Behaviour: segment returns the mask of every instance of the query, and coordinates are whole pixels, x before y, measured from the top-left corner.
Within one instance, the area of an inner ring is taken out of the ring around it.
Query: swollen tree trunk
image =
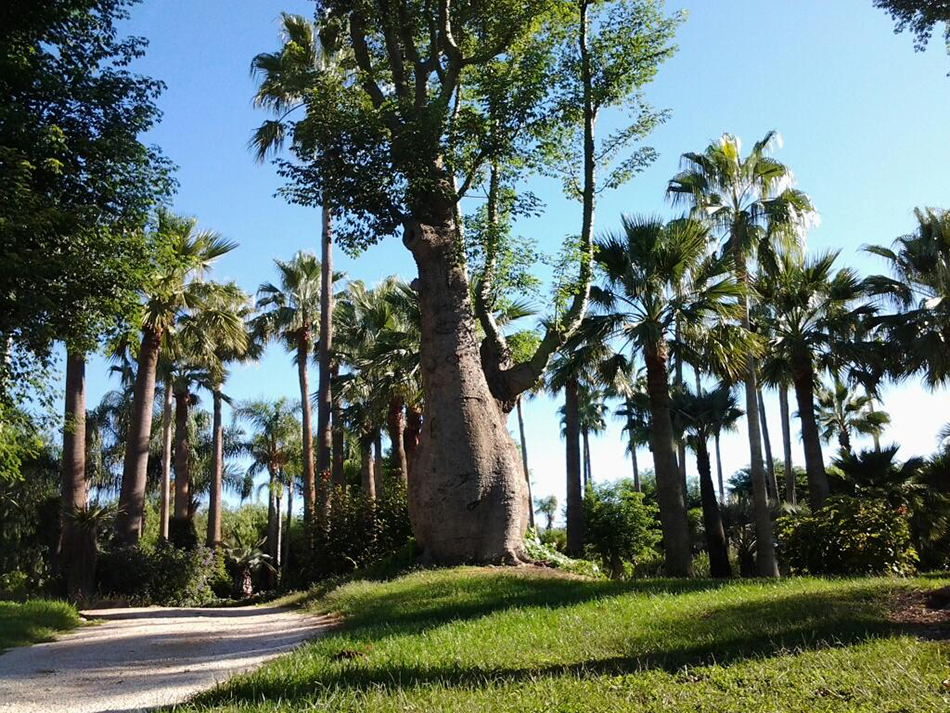
[[[627,426],[629,442],[635,491],[642,492],[636,450],[636,443],[633,431],[632,404],[631,400],[627,397],[626,401],[627,417]]]
[[[372,453],[372,439],[368,434],[360,437],[361,478],[361,483],[364,493],[371,499],[375,499],[376,495],[376,488],[375,465]]]
[[[827,476],[825,471],[820,437],[815,416],[814,391],[814,380],[810,365],[806,363],[800,363],[794,366],[793,378],[802,432],[802,440],[805,459],[805,466],[809,487],[809,503],[813,511],[822,507],[829,492]]]
[[[522,399],[518,398],[516,408],[519,427],[522,461],[525,480],[528,493],[529,507],[529,525],[532,529],[536,527],[534,512],[534,503],[531,490],[531,486],[528,465],[528,459],[522,408]]]
[[[138,359],[129,427],[126,443],[118,513],[116,519],[116,537],[120,544],[135,545],[141,535],[145,496],[156,370],[162,334],[156,329],[144,329]]]
[[[785,493],[786,501],[792,505],[797,505],[797,498],[795,490],[796,483],[793,469],[789,413],[788,394],[788,387],[784,382],[779,385],[779,397],[782,431],[785,478]]]
[[[723,473],[720,446],[720,434],[717,432],[714,437],[717,467],[717,475],[719,490],[719,497],[721,505],[725,503],[725,494]]]
[[[165,378],[163,390],[162,435],[162,456],[160,522],[160,538],[167,541],[169,537],[169,521],[171,513],[171,490],[170,492],[172,457],[172,416],[173,400],[172,383],[170,376]]]
[[[706,439],[697,439],[697,468],[699,472],[701,500],[702,504],[704,526],[710,563],[710,572],[712,577],[730,577],[732,573],[728,555],[727,543],[711,475],[711,468]]]
[[[190,502],[190,445],[188,437],[188,422],[190,394],[187,389],[175,393],[175,415],[176,419],[175,436],[175,487],[174,518],[180,522],[184,522],[189,518]]]
[[[314,464],[308,365],[311,342],[309,328],[305,327],[298,332],[297,341],[297,360],[301,410],[302,463],[303,468],[301,476],[303,481],[304,503],[304,518],[305,526],[308,530],[313,517],[316,499],[315,494],[315,487]]]
[[[660,512],[666,572],[668,576],[684,577],[691,573],[691,555],[683,483],[677,464],[674,448],[674,437],[670,412],[669,377],[667,365],[667,346],[662,340],[655,348],[647,350],[645,357],[647,372],[647,388],[650,399],[651,417],[651,436],[656,480],[657,496]]]
[[[392,456],[404,485],[408,485],[408,467],[404,441],[404,434],[406,425],[403,400],[399,398],[391,398],[388,406],[387,419],[388,434],[391,444]]]
[[[463,260],[455,240],[453,205],[434,195],[426,204],[425,217],[406,222],[403,241],[413,254],[419,275],[413,283],[418,293],[421,318],[420,364],[425,400],[424,424],[416,459],[418,470],[409,487],[409,510],[414,534],[426,557],[440,563],[477,562],[521,562],[528,507],[527,492],[516,448],[507,431],[506,416],[490,391],[481,363],[476,327]]]
[[[317,454],[316,471],[322,476],[331,470],[331,458],[332,442],[331,419],[332,398],[331,389],[331,360],[333,340],[333,325],[332,320],[333,304],[332,237],[331,215],[329,209],[324,207],[321,213],[322,232],[321,241],[321,257],[320,338],[318,344],[318,365],[319,369],[317,399]]]
[[[778,489],[771,444],[769,433],[763,396],[761,389],[759,389],[757,395],[757,399],[759,415],[766,461],[767,485],[769,498],[773,502],[778,502]]]
[[[576,557],[583,555],[584,541],[584,530],[582,492],[578,390],[577,379],[570,378],[565,386],[564,425],[566,444],[565,448],[566,460],[566,493],[567,551],[569,555]]]
[[[94,536],[91,543],[76,519],[76,514],[87,506],[87,492],[85,474],[86,421],[85,394],[85,355],[67,348],[62,467],[62,542],[61,555],[67,575],[67,593],[70,601],[81,601],[93,593],[95,582],[95,568],[96,544]]]
[[[213,391],[212,472],[209,505],[207,532],[207,546],[214,548],[221,544],[221,529],[223,482],[223,440],[222,407],[223,398],[219,386],[216,385]]]

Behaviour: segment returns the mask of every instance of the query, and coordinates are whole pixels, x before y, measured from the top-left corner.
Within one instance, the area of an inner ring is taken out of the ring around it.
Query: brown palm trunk
[[[279,504],[277,500],[277,473],[273,468],[269,468],[268,495],[268,513],[266,547],[267,545],[267,553],[271,558],[272,563],[275,569],[279,569],[280,563],[280,543]],[[270,588],[275,587],[277,582],[276,572],[269,572]]]
[[[700,489],[704,526],[710,563],[710,573],[713,578],[730,577],[732,573],[724,529],[711,475],[711,468],[706,438],[698,438],[696,454],[700,481]]]
[[[292,523],[293,509],[294,480],[292,476],[288,479],[287,488],[287,507],[283,541],[283,570],[285,573],[289,571],[290,553],[290,532]]]
[[[331,362],[333,339],[333,325],[332,321],[333,307],[332,232],[331,215],[329,209],[324,207],[321,212],[322,233],[321,240],[321,253],[320,338],[318,344],[318,363],[319,369],[317,399],[317,457],[316,470],[322,476],[331,471],[332,432],[331,427],[331,411],[332,405],[331,382]]]
[[[408,471],[407,458],[404,445],[405,420],[403,399],[397,398],[392,398],[389,403],[387,417],[388,435],[390,439],[393,459],[398,469],[400,477],[404,485],[408,485]]]
[[[404,243],[412,252],[418,269],[417,288],[421,317],[421,373],[425,399],[424,426],[417,455],[418,476],[409,483],[409,509],[414,535],[423,548],[424,556],[437,562],[521,562],[523,551],[523,538],[527,523],[527,494],[516,448],[507,431],[506,417],[489,388],[481,362],[477,333],[463,258],[456,243],[453,204],[434,194],[405,226]]]
[[[331,410],[332,426],[331,430],[333,454],[332,467],[332,482],[344,482],[345,438],[344,424],[342,414],[342,408],[338,397],[331,391]],[[331,375],[334,380],[338,373],[338,365],[334,362],[331,366]],[[325,474],[321,473],[321,483],[329,482]]]
[[[714,437],[715,445],[717,468],[717,475],[719,490],[720,503],[724,505],[726,496],[725,494],[723,473],[720,446],[720,434],[717,432]]]
[[[669,378],[667,366],[667,347],[663,340],[655,348],[647,350],[645,357],[647,372],[647,386],[650,399],[652,428],[651,433],[657,492],[663,538],[666,572],[668,576],[684,577],[689,575],[691,570],[691,556],[683,484],[677,464],[674,448],[674,437],[670,413]]]
[[[373,475],[375,487],[375,493],[378,495],[383,492],[383,481],[384,471],[382,451],[382,440],[381,429],[378,428],[374,430],[373,441]]]
[[[223,441],[222,404],[223,400],[220,388],[217,384],[213,391],[212,460],[212,473],[209,503],[207,539],[207,546],[214,548],[221,544],[222,497],[223,493]]]
[[[763,395],[760,388],[757,395],[758,408],[765,454],[768,494],[771,502],[774,503],[778,502],[779,496],[773,456]]]
[[[183,522],[189,519],[190,503],[190,445],[188,435],[188,422],[190,393],[186,390],[175,392],[175,414],[176,418],[175,439],[175,491],[174,514],[176,520]]]
[[[407,464],[409,471],[409,478],[412,478],[416,467],[415,463],[417,450],[422,429],[422,411],[411,405],[407,405],[406,420],[406,429],[404,433],[404,440]]]
[[[756,538],[756,563],[758,574],[765,577],[779,577],[773,537],[773,526],[769,502],[767,481],[762,458],[760,425],[758,415],[758,392],[757,361],[750,356],[747,360],[744,382],[746,419],[750,450],[750,472],[752,484],[754,519]],[[744,255],[737,251],[735,255],[735,270],[738,281],[748,289],[748,272]],[[742,313],[741,321],[744,329],[750,330],[749,301],[744,293],[740,298]],[[737,237],[733,236],[736,246],[741,244]]]
[[[785,475],[785,493],[786,501],[792,505],[797,505],[796,487],[792,457],[790,423],[787,385],[783,382],[779,387],[779,396],[782,431]]]
[[[809,504],[814,511],[822,507],[829,492],[827,476],[825,471],[820,437],[815,416],[814,393],[814,380],[810,365],[803,360],[794,367],[793,378],[802,432],[802,440],[805,459],[805,466],[809,487]]]
[[[165,378],[163,390],[162,435],[162,457],[160,521],[160,538],[167,541],[169,537],[169,521],[171,513],[171,493],[170,489],[172,460],[172,420],[173,398],[172,385],[170,376]]]
[[[61,557],[67,573],[67,593],[71,601],[82,601],[93,593],[95,582],[95,539],[90,543],[76,520],[76,513],[85,508],[87,503],[87,491],[85,475],[86,432],[85,383],[85,355],[67,348],[62,467],[62,538]]]
[[[590,452],[589,439],[589,431],[586,429],[582,429],[584,467],[584,490],[586,494],[592,486],[592,478]]]
[[[361,476],[361,482],[362,488],[367,497],[374,500],[376,497],[376,470],[372,452],[372,440],[371,436],[367,434],[360,438]]]
[[[565,397],[564,414],[565,418],[566,460],[566,473],[567,477],[566,490],[567,551],[570,556],[578,557],[583,554],[584,542],[584,528],[582,494],[578,385],[576,379],[570,378],[565,386]]]
[[[303,470],[302,474],[304,497],[304,519],[305,525],[308,529],[314,513],[315,498],[314,464],[308,365],[311,342],[309,328],[303,328],[298,332],[297,341],[297,361],[301,406]]]
[[[516,408],[519,427],[522,461],[523,468],[526,486],[528,491],[529,509],[529,525],[532,529],[536,527],[534,512],[534,507],[528,465],[528,459],[524,423],[522,408],[522,399],[519,397],[516,404]]]
[[[155,376],[162,335],[159,330],[145,328],[139,352],[129,427],[126,443],[118,513],[116,520],[116,536],[120,544],[135,545],[140,538],[143,518],[152,418],[152,411],[155,388]]]

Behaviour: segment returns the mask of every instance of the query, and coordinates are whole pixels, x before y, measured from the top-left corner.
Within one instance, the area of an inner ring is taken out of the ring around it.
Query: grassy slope
[[[718,713],[765,711],[903,711],[921,713],[950,710],[948,644],[925,642],[895,631],[884,616],[883,605],[895,587],[939,586],[940,580],[901,582],[879,579],[831,581],[794,579],[777,582],[644,581],[618,584],[541,576],[534,572],[466,568],[416,573],[388,583],[355,582],[342,587],[312,605],[315,610],[341,612],[346,618],[345,628],[198,698],[189,709],[207,710],[532,711],[711,711]]]
[[[51,640],[57,633],[70,630],[78,626],[82,622],[74,607],[64,602],[38,599],[22,603],[0,601],[0,652],[13,647],[25,645]]]

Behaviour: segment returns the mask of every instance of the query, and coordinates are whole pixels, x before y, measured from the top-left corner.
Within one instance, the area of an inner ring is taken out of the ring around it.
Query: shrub
[[[890,507],[883,501],[844,496],[829,497],[822,509],[813,514],[790,515],[778,519],[777,526],[781,559],[793,573],[836,575],[869,574],[909,575],[915,571],[918,556],[912,545],[906,516],[901,510]]]
[[[629,481],[624,480],[616,483],[597,486],[587,491],[584,503],[585,534],[589,549],[603,562],[611,577],[616,578],[623,577],[626,571],[625,563],[635,564],[639,558],[650,557],[661,537],[658,525],[658,512],[656,506],[644,504],[644,495],[635,491]]]
[[[557,551],[562,553],[566,552],[566,546],[567,540],[565,528],[555,528],[553,529],[545,529],[538,531],[538,537],[541,543],[550,546]]]
[[[603,577],[601,570],[595,563],[586,560],[572,559],[558,550],[551,544],[543,543],[535,530],[529,528],[526,533],[524,542],[525,552],[537,564],[580,575],[592,577]]]
[[[136,604],[156,604],[166,606],[201,606],[230,593],[231,581],[225,566],[223,553],[201,546],[188,550],[179,549],[169,544],[160,542],[153,547],[145,546],[117,548],[101,556],[99,566],[99,590],[103,595],[123,597]]]

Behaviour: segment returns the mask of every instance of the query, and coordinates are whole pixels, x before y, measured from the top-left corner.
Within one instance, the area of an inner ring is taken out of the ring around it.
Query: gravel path
[[[329,619],[302,615],[294,610],[276,607],[251,607],[218,609],[158,608],[128,608],[83,612],[86,617],[105,621],[95,626],[84,627],[53,642],[13,649],[0,656],[0,713],[107,713],[125,713],[178,702],[239,672],[250,669],[324,632],[331,624]]]

